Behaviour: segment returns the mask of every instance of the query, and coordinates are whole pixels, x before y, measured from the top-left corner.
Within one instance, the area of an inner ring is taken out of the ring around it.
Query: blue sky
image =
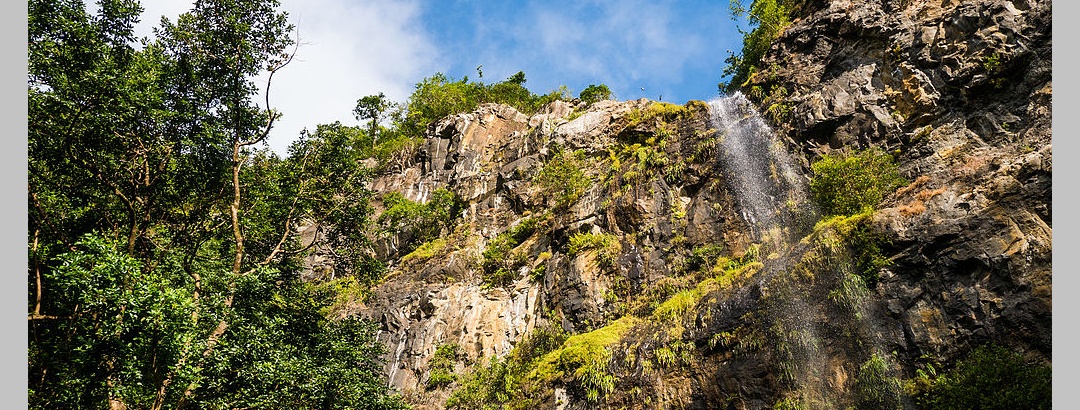
[[[295,61],[276,75],[271,89],[271,105],[285,115],[269,137],[269,147],[282,154],[302,129],[336,121],[349,125],[357,124],[351,113],[357,98],[382,92],[395,101],[404,102],[417,82],[439,71],[454,78],[480,79],[476,68],[482,65],[483,82],[499,82],[519,71],[526,72],[526,86],[535,93],[547,93],[565,85],[575,95],[590,84],[606,84],[620,101],[646,97],[680,104],[692,99],[707,100],[718,96],[717,86],[728,50],[739,51],[742,43],[725,1],[676,1],[650,0],[592,1],[344,0],[281,0],[282,8],[297,27],[301,44]],[[145,12],[137,32],[148,37],[162,15],[171,18],[190,8],[191,0],[143,0]]]

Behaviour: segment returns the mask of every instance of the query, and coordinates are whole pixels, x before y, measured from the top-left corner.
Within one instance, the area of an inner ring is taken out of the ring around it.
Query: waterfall
[[[808,199],[806,178],[801,175],[792,156],[751,103],[740,93],[709,101],[712,126],[717,129],[722,173],[735,199],[738,211],[749,226],[754,240],[762,247],[761,260],[766,265],[758,286],[769,289],[770,297],[765,308],[774,338],[771,345],[779,358],[781,376],[792,381],[801,396],[817,403],[829,402],[825,378],[830,358],[823,348],[821,323],[827,316],[818,302],[801,285],[785,274],[801,256],[797,245],[799,236],[810,228],[806,222],[813,221],[816,213]]]
[[[709,102],[712,124],[720,134],[720,148],[724,174],[740,208],[743,217],[751,227],[756,240],[763,240],[762,234],[776,228],[793,228],[808,214],[806,180],[796,172],[796,164],[781,142],[749,101],[740,92],[730,96],[716,99]]]
[[[834,383],[828,380],[831,374],[836,374],[838,363],[849,362],[849,368],[859,369],[857,364],[850,366],[853,357],[858,357],[860,351],[882,354],[878,326],[864,312],[868,306],[865,298],[853,297],[845,300],[846,308],[856,310],[854,314],[838,315],[835,292],[849,276],[850,256],[837,261],[830,275],[819,273],[817,279],[807,279],[794,268],[814,246],[799,240],[811,233],[818,218],[816,207],[809,200],[807,182],[788,150],[748,100],[740,93],[709,101],[712,126],[717,130],[721,171],[734,197],[739,213],[750,227],[753,239],[761,246],[761,262],[765,265],[756,284],[767,295],[762,299],[771,337],[770,346],[778,359],[782,379],[792,382],[795,396],[808,408],[833,408],[844,399]],[[859,333],[857,347],[842,348],[844,341],[823,339],[823,335],[833,333],[839,327]],[[838,323],[829,322],[847,316]]]

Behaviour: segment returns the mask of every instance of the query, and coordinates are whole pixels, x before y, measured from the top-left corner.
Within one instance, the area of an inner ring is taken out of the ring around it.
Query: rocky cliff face
[[[1049,360],[1051,353],[1051,178],[1052,168],[1051,113],[1052,89],[1050,1],[932,1],[832,2],[790,26],[774,44],[763,64],[772,68],[754,78],[752,87],[759,87],[761,107],[772,112],[782,130],[810,161],[822,153],[845,147],[885,147],[900,159],[903,173],[914,183],[889,198],[874,220],[891,239],[890,257],[894,262],[877,293],[886,302],[890,326],[903,327],[905,337],[893,346],[913,358],[928,353],[952,358],[971,345],[997,339]]]
[[[625,298],[671,275],[674,262],[695,245],[723,242],[737,252],[750,243],[747,224],[738,217],[718,168],[716,138],[708,132],[708,111],[702,102],[680,107],[642,101],[602,101],[587,107],[557,101],[530,118],[505,105],[486,105],[471,113],[449,117],[434,125],[413,163],[401,171],[383,175],[372,181],[375,191],[397,191],[420,203],[435,189],[447,188],[468,204],[440,250],[425,258],[405,258],[360,312],[384,323],[382,337],[391,352],[387,367],[390,383],[408,393],[416,404],[440,407],[448,392],[427,388],[430,358],[438,345],[460,345],[462,356],[455,370],[464,372],[464,363],[480,363],[493,356],[503,356],[540,322],[551,322],[569,332],[586,332],[602,326],[625,313]],[[499,287],[484,283],[483,250],[500,234],[527,220],[538,221],[540,229],[514,248],[526,260],[510,282]],[[561,208],[533,178],[558,152],[580,152],[585,187],[575,202]],[[597,249],[569,255],[569,238],[576,234],[614,235],[619,249],[614,261],[601,268]],[[387,257],[398,261],[391,238],[382,246]]]
[[[889,238],[883,253],[891,261],[872,288],[856,292],[846,280],[851,258],[830,239],[844,227],[813,225],[814,212],[803,208],[804,197],[770,191],[777,219],[751,212],[724,141],[734,132],[713,120],[717,109],[699,101],[680,106],[646,101],[602,101],[591,105],[556,102],[530,117],[502,105],[490,105],[434,123],[415,155],[372,181],[375,192],[396,192],[423,204],[437,189],[447,189],[466,204],[440,238],[408,254],[399,250],[408,237],[383,237],[378,248],[393,270],[368,301],[347,313],[368,316],[381,323],[389,381],[419,408],[441,408],[470,372],[494,358],[505,358],[539,329],[559,328],[574,336],[532,366],[553,365],[551,373],[533,370],[520,387],[529,404],[560,408],[770,408],[779,403],[801,403],[812,408],[842,408],[860,404],[852,392],[869,357],[884,352],[895,378],[908,378],[927,356],[946,363],[987,341],[1009,346],[1051,363],[1051,58],[1049,1],[988,0],[950,3],[912,1],[854,2],[837,0],[812,9],[784,31],[765,57],[765,68],[747,84],[747,94],[772,121],[780,147],[794,162],[788,186],[806,182],[810,162],[837,149],[879,147],[894,155],[910,184],[889,195],[871,217],[873,229]],[[569,351],[582,344],[604,352],[599,374],[612,377],[594,384]],[[450,344],[458,351],[439,371],[459,375],[455,381],[433,381],[435,351]],[[554,186],[538,176],[562,159],[579,169]],[[757,116],[744,108],[733,123]],[[492,265],[505,268],[494,281]],[[764,169],[781,169],[777,159]]]

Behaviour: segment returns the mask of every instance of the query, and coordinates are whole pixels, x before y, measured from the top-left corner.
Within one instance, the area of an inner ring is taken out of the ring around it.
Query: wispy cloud
[[[339,121],[348,124],[355,123],[351,112],[358,98],[382,92],[395,101],[405,100],[411,91],[411,85],[431,69],[436,57],[434,47],[423,31],[417,30],[420,9],[418,1],[285,0],[281,6],[290,14],[289,20],[297,27],[301,44],[294,62],[276,76],[271,91],[271,104],[285,114],[271,136],[270,145],[280,153],[305,128],[314,129],[317,124]]]
[[[475,58],[483,63],[486,71],[501,77],[524,69],[535,91],[544,92],[565,83],[575,92],[592,83],[605,83],[624,99],[642,97],[659,98],[662,93],[669,99],[679,98],[675,89],[684,82],[684,74],[691,68],[700,69],[702,61],[715,57],[707,54],[710,32],[702,30],[701,23],[709,24],[707,19],[722,15],[722,7],[687,6],[679,2],[633,0],[616,2],[596,1],[577,1],[569,2],[534,0],[512,6],[501,5],[477,9],[461,17],[471,20],[460,22],[472,28],[473,37],[483,39],[474,43]],[[715,79],[709,79],[709,90],[715,89]]]
[[[348,124],[356,124],[351,112],[358,98],[382,92],[397,102],[407,98],[414,83],[432,70],[437,57],[433,44],[420,27],[420,2],[416,0],[281,0],[281,9],[288,13],[290,23],[296,26],[300,44],[295,60],[275,75],[270,92],[271,106],[284,114],[269,136],[269,146],[282,155],[304,128],[313,129],[319,124],[337,121]],[[171,19],[191,8],[192,1],[168,0],[144,1],[144,20],[139,27],[139,34],[149,36],[163,14]],[[265,79],[256,82],[262,87]]]

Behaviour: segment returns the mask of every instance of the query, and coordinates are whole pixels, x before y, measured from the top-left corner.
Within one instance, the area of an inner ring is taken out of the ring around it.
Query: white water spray
[[[721,138],[720,144],[721,156],[725,171],[724,175],[733,191],[744,218],[754,231],[754,236],[760,240],[762,233],[778,227],[789,227],[798,220],[796,212],[803,211],[806,200],[806,180],[797,174],[794,161],[774,135],[773,131],[746,98],[740,92],[730,96],[709,101],[712,124],[717,128]]]
[[[767,309],[775,338],[773,345],[778,354],[782,376],[793,381],[802,394],[819,395],[825,385],[822,377],[829,359],[823,350],[819,322],[824,316],[818,304],[811,302],[797,284],[788,282],[787,277],[774,277],[771,272],[784,272],[799,255],[790,255],[799,234],[809,227],[799,225],[813,218],[813,207],[808,203],[806,181],[797,171],[796,163],[772,130],[750,102],[740,92],[730,96],[710,101],[711,122],[718,132],[721,163],[724,178],[735,198],[740,213],[750,227],[755,241],[762,245],[766,253],[778,253],[761,260],[767,264],[761,286],[769,288],[772,295]]]

